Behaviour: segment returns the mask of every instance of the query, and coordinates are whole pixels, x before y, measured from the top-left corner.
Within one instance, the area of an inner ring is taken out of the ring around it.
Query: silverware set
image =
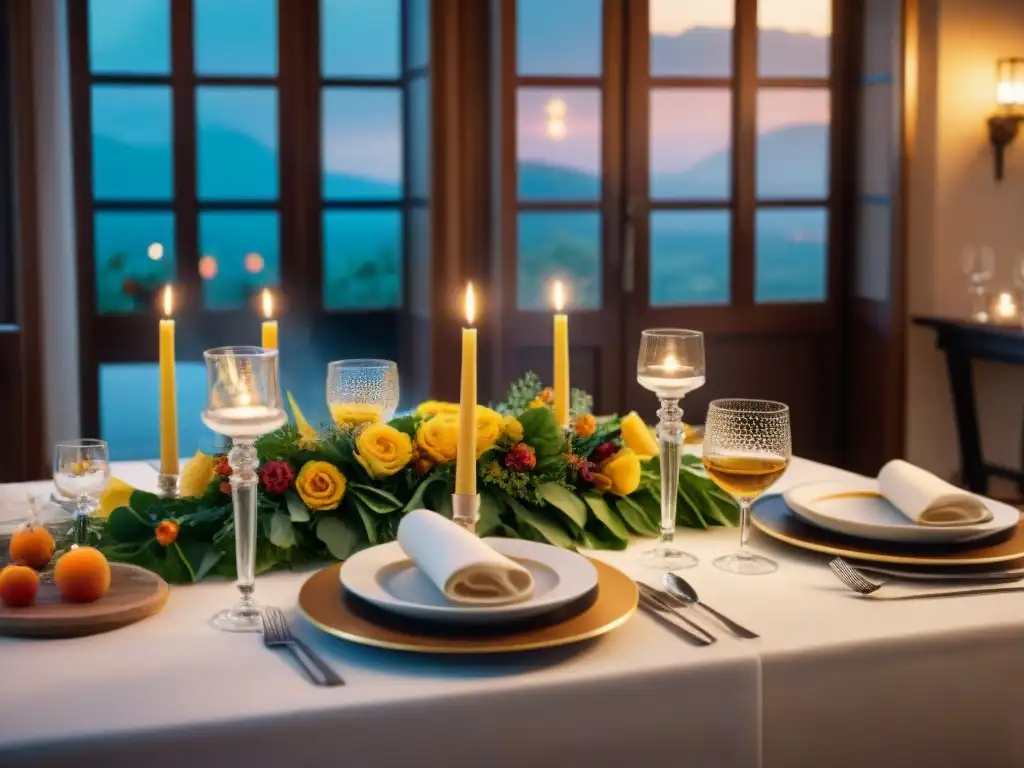
[[[700,600],[696,590],[684,579],[673,573],[667,573],[663,579],[663,590],[638,581],[640,607],[659,622],[669,627],[678,635],[692,644],[699,646],[707,646],[717,642],[717,637],[710,631],[683,613],[701,609],[716,620],[739,639],[757,639],[759,635],[727,617]]]
[[[283,612],[279,608],[266,606],[262,615],[263,637],[265,646],[271,649],[283,648],[289,651],[315,685],[326,687],[340,686],[345,684],[342,678],[303,642],[294,636]]]
[[[1006,592],[1024,592],[1024,586],[1010,586],[972,587],[950,590],[936,590],[932,589],[883,595],[877,594],[885,585],[867,578],[860,570],[841,557],[836,557],[828,564],[834,575],[851,590],[863,596],[883,600],[906,600],[957,597],[980,594],[996,594]],[[947,580],[978,583],[980,574],[965,574],[959,577],[951,573]],[[1019,581],[1021,577],[1003,576],[992,573],[992,582]]]

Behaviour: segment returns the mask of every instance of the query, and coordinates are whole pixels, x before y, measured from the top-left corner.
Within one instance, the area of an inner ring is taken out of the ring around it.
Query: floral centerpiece
[[[308,562],[347,558],[361,548],[393,540],[402,514],[423,506],[450,517],[458,427],[458,404],[431,401],[423,403],[413,413],[382,423],[377,410],[366,405],[332,409],[333,424],[314,430],[289,395],[295,422],[260,439],[256,445],[260,462],[256,572]],[[478,406],[476,449],[480,498],[479,535],[524,538],[569,548],[625,549],[631,535],[658,536],[660,519],[658,442],[638,414],[599,418],[592,414],[590,397],[573,390],[573,425],[567,432],[558,428],[551,409],[552,393],[531,373],[512,386],[505,402],[493,408]],[[111,559],[139,564],[175,583],[198,581],[210,573],[235,576],[234,529],[227,457],[196,454],[181,471],[179,498],[164,498],[115,482],[102,503],[109,514],[94,521],[92,541]],[[698,458],[685,456],[680,473],[677,524],[695,528],[736,523],[737,505],[705,477]]]

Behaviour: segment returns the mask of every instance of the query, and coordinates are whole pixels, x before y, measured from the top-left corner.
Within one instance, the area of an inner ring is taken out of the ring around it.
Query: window
[[[409,231],[429,208],[426,124],[429,107],[428,0],[323,0],[313,4],[278,0],[71,0],[70,16],[81,297],[84,429],[110,439],[115,459],[153,457],[158,444],[155,299],[161,285],[174,282],[177,293],[179,429],[183,454],[213,440],[198,420],[206,389],[200,353],[213,345],[248,343],[259,337],[256,295],[266,286],[274,291],[281,320],[282,378],[314,419],[327,416],[321,382],[324,363],[345,356],[398,356],[397,314],[406,308]]]

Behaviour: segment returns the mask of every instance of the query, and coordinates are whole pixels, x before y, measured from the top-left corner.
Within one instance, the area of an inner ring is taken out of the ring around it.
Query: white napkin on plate
[[[929,472],[897,458],[887,463],[878,474],[878,491],[906,516],[919,525],[934,526],[962,526],[983,523],[992,518],[992,513],[980,498],[949,483]]]
[[[453,603],[472,606],[496,606],[520,602],[529,598],[535,585],[531,573],[511,559],[497,552],[480,539],[441,515],[426,509],[412,511],[403,517],[398,528],[397,539],[401,547],[417,566],[445,595]]]

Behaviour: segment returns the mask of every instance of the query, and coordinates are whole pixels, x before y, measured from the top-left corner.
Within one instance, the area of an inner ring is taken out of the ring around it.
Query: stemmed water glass
[[[980,322],[987,322],[989,318],[988,309],[986,305],[986,284],[993,278],[995,267],[995,258],[993,249],[989,247],[976,248],[972,246],[964,250],[962,258],[962,268],[969,281],[969,290],[972,300],[971,316],[973,320]]]
[[[212,430],[231,439],[232,446],[228,454],[235,534],[237,582],[241,597],[234,607],[219,612],[210,620],[213,626],[224,631],[247,632],[261,631],[261,611],[253,600],[257,513],[258,459],[254,444],[256,439],[283,426],[287,421],[280,393],[277,350],[242,346],[217,348],[204,352],[208,383],[208,401],[201,420]]]
[[[335,421],[344,421],[343,415],[345,410],[352,407],[366,409],[368,415],[365,420],[390,421],[397,409],[399,402],[399,386],[398,365],[393,361],[378,359],[348,359],[330,362],[327,367],[326,394],[329,410]]]
[[[739,502],[740,508],[740,548],[736,553],[714,559],[713,564],[722,570],[743,575],[760,575],[774,572],[778,566],[772,559],[750,552],[746,547],[749,532],[750,504],[781,477],[788,465],[791,455],[790,411],[787,405],[773,401],[741,399],[712,400],[708,410],[703,441],[703,463],[709,477],[723,490]]]
[[[73,520],[73,544],[86,545],[88,536],[88,518],[96,506],[95,496],[104,491],[109,479],[109,458],[107,442],[98,439],[84,438],[58,443],[55,448],[53,466],[53,479],[56,488],[61,495],[74,501]]]
[[[685,430],[679,401],[689,392],[705,384],[705,367],[703,334],[698,331],[679,329],[650,329],[643,331],[637,364],[637,381],[644,388],[656,394],[662,407],[656,412],[660,419],[657,428],[660,450],[661,498],[661,529],[660,542],[656,547],[641,554],[640,563],[648,567],[671,570],[695,566],[699,559],[673,545],[675,531],[681,454]]]

